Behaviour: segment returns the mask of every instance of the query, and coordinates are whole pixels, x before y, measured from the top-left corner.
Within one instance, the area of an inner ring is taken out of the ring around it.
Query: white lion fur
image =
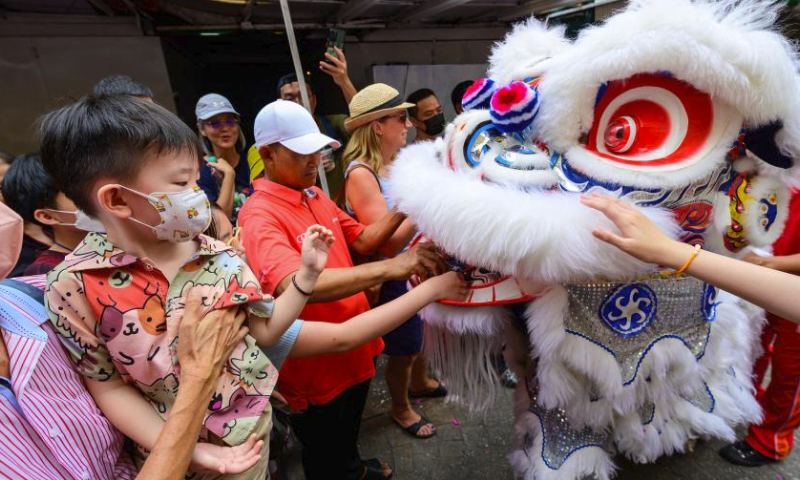
[[[589,279],[599,276],[614,278],[630,278],[653,270],[653,266],[646,264],[595,238],[591,231],[598,227],[616,231],[612,222],[601,213],[581,204],[577,195],[550,191],[516,189],[486,183],[469,172],[455,172],[441,163],[434,142],[410,146],[401,151],[391,170],[389,192],[400,210],[408,214],[422,232],[450,254],[472,265],[485,267],[506,274],[549,283],[556,283],[581,278]],[[639,208],[671,238],[677,238],[679,229],[671,213],[656,208]]]
[[[434,304],[422,310],[419,314],[424,321],[424,350],[431,369],[438,374],[448,388],[448,400],[457,401],[469,407],[471,412],[485,412],[494,403],[500,383],[493,361],[494,356],[501,354],[504,331],[511,315],[510,311],[503,307],[490,307],[468,308]]]
[[[420,316],[427,324],[448,330],[456,334],[469,333],[487,337],[502,335],[506,325],[510,318],[511,314],[507,308],[496,306],[470,307],[455,306],[438,303],[432,303],[420,310]]]
[[[541,75],[546,68],[547,63],[550,58],[563,52],[570,47],[570,43],[564,36],[565,30],[564,26],[549,27],[532,17],[526,21],[516,24],[503,40],[494,45],[489,59],[489,68],[487,73],[489,77],[502,85],[513,81]]]
[[[542,139],[558,152],[566,152],[578,144],[581,135],[589,131],[593,121],[596,94],[603,83],[641,73],[667,71],[740,112],[749,125],[758,126],[779,119],[784,121],[784,131],[778,135],[779,147],[792,158],[800,158],[800,89],[798,85],[796,52],[788,40],[774,30],[779,5],[756,0],[718,2],[681,0],[633,0],[625,10],[611,17],[602,25],[585,29],[571,47],[551,60],[539,86],[541,106],[535,125]]]

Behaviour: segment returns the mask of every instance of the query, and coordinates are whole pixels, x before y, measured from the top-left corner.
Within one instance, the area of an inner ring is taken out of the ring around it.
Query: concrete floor
[[[445,480],[512,479],[513,475],[506,458],[512,447],[512,390],[505,390],[495,408],[485,417],[471,417],[466,409],[454,404],[449,404],[440,399],[422,401],[417,407],[418,411],[437,425],[438,433],[435,437],[425,440],[414,439],[400,430],[385,413],[389,399],[381,368],[373,383],[361,430],[361,450],[363,459],[377,457],[388,462],[395,470],[394,480]],[[753,469],[736,467],[725,462],[716,454],[724,442],[699,442],[693,453],[663,458],[655,464],[637,465],[620,458],[616,460],[619,467],[618,480],[664,480],[671,479],[712,480],[800,480],[800,454],[796,451],[786,460],[780,464]],[[290,467],[290,480],[304,479],[299,462],[299,456],[294,454]],[[800,429],[794,438],[800,443]]]

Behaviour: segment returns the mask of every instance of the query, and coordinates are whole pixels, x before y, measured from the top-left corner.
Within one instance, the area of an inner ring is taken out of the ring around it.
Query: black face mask
[[[425,133],[430,136],[437,136],[443,132],[446,124],[444,114],[440,113],[424,121],[425,129]]]

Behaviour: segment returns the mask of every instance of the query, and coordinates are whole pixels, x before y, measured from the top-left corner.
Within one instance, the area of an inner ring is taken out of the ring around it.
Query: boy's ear
[[[45,209],[36,209],[33,214],[34,219],[39,223],[43,225],[51,226],[58,225],[61,223],[68,223],[70,222],[65,222],[54,216],[53,213]]]
[[[132,216],[132,209],[124,195],[124,190],[119,185],[113,184],[108,184],[101,187],[97,192],[97,198],[100,210],[119,218],[127,218]]]

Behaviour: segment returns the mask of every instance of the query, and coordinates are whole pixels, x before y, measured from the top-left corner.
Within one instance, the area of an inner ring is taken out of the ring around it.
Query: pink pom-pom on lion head
[[[538,91],[525,82],[515,81],[496,90],[491,99],[490,106],[490,112],[493,122],[498,129],[506,133],[522,131],[532,124],[539,110]]]
[[[482,78],[475,81],[466,91],[462,99],[462,106],[464,110],[483,109],[488,109],[489,107],[492,96],[498,87],[495,81],[488,78]]]

